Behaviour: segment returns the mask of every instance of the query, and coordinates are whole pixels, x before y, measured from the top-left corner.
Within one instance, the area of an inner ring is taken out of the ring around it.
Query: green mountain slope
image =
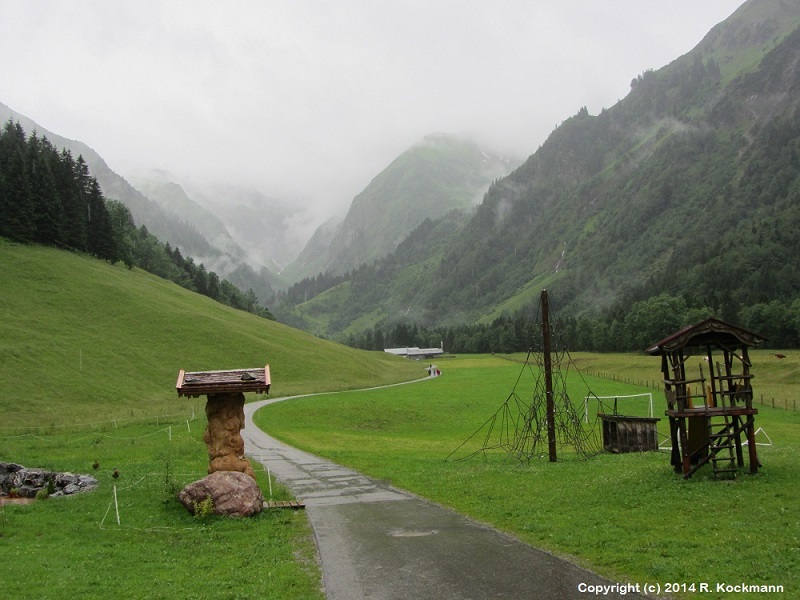
[[[199,232],[210,244],[209,254],[201,255],[192,255],[196,262],[209,265],[211,269],[221,274],[239,288],[245,290],[252,289],[262,303],[274,294],[274,290],[283,287],[280,278],[266,267],[260,264],[251,252],[246,251],[232,235],[221,219],[212,211],[200,204],[188,195],[182,186],[164,177],[158,178],[152,176],[135,180],[136,187],[168,213]]]
[[[343,273],[393,252],[415,227],[427,219],[436,219],[454,209],[467,210],[475,206],[492,181],[506,174],[519,163],[515,160],[488,153],[472,140],[444,134],[435,134],[429,136],[402,154],[372,180],[368,186],[354,199],[347,215],[331,238],[324,261],[319,260],[319,244],[310,244],[287,271],[295,280],[321,272]]]
[[[274,305],[275,315],[280,321],[315,334],[345,340],[346,336],[372,329],[376,326],[391,327],[399,323],[425,323],[429,314],[420,302],[429,288],[436,283],[436,272],[448,245],[457,237],[467,218],[464,213],[454,210],[436,220],[426,219],[408,235],[393,253],[368,265],[364,265],[342,276],[321,275],[298,282],[285,293],[279,294]],[[451,320],[457,321],[457,315],[449,315]],[[383,346],[379,344],[373,347],[379,349]]]
[[[65,138],[42,127],[31,119],[0,103],[0,122],[12,121],[19,122],[28,135],[36,131],[40,137],[47,137],[57,148],[68,148],[75,158],[79,155],[83,156],[93,177],[97,179],[105,198],[120,201],[129,208],[138,226],[144,226],[161,241],[181,249],[182,253],[232,281],[245,290],[252,287],[263,300],[274,292],[273,284],[278,287],[278,278],[263,266],[257,274],[249,264],[244,252],[227,236],[207,232],[190,218],[182,217],[179,211],[188,207],[184,205],[175,210],[167,208],[147,196],[110,168],[103,158],[94,150],[82,142]]]
[[[75,423],[184,411],[187,400],[178,398],[174,388],[179,369],[196,370],[239,368],[270,364],[273,382],[272,396],[333,389],[348,389],[412,379],[421,371],[408,361],[377,352],[362,352],[316,338],[286,326],[237,311],[138,270],[131,271],[80,255],[47,248],[16,245],[0,239],[0,391],[0,419],[4,427],[40,425],[45,426],[62,418],[48,420],[48,415],[68,413]]]
[[[563,122],[527,161],[507,177],[495,182],[466,224],[427,250],[428,264],[436,263],[421,279],[412,277],[418,266],[395,253],[393,279],[414,281],[414,305],[408,309],[408,322],[429,327],[446,324],[489,322],[504,311],[534,310],[540,289],[546,287],[562,317],[604,320],[606,328],[623,322],[638,304],[664,293],[686,306],[682,314],[664,320],[659,328],[678,327],[684,319],[706,312],[755,326],[757,306],[772,302],[788,308],[800,295],[800,274],[794,265],[800,244],[800,3],[777,0],[751,0],[710,32],[696,48],[658,71],[648,71],[633,79],[629,96],[595,116],[584,109]],[[339,309],[354,324],[360,315],[370,315],[394,299],[352,293]],[[638,348],[639,337],[658,334],[633,325],[618,336]],[[327,321],[351,333],[335,315]]]
[[[134,181],[136,188],[142,191],[147,197],[161,205],[165,209],[189,222],[214,246],[240,261],[247,261],[247,255],[243,248],[239,246],[216,215],[190,198],[180,185],[168,180],[142,179]]]
[[[476,267],[483,275],[474,282],[475,292],[447,298],[458,305],[488,307],[503,301],[532,281],[557,280],[550,285],[572,312],[596,312],[665,291],[685,295],[716,310],[732,296],[740,306],[763,299],[741,291],[755,288],[748,279],[765,250],[748,231],[777,223],[797,223],[793,211],[797,186],[798,60],[800,56],[800,5],[761,0],[746,4],[726,22],[716,27],[696,49],[657,72],[648,72],[633,81],[631,93],[617,105],[595,117],[584,110],[565,122],[521,168],[491,189],[479,211],[442,265],[439,291],[465,289],[467,265]],[[772,268],[789,260],[798,240],[788,240],[774,249],[776,258],[760,265]],[[800,289],[792,279],[787,288],[795,295]],[[736,269],[737,256],[744,262]]]

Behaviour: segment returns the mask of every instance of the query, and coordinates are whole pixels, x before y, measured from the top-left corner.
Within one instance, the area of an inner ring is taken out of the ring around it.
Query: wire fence
[[[136,417],[114,418],[88,422],[31,426],[0,426],[0,439],[12,439],[16,437],[43,435],[58,432],[65,432],[69,430],[89,430],[94,431],[112,429],[117,429],[121,426],[139,423],[144,424],[153,423],[157,426],[168,425],[186,424],[190,429],[189,423],[197,419],[193,406],[190,412],[167,414],[149,415]]]
[[[586,375],[638,386],[656,390],[663,390],[663,384],[658,380],[645,379],[625,377],[618,374],[598,371],[584,370],[579,371]],[[782,399],[773,397],[769,398],[761,394],[753,398],[754,403],[761,405],[778,409],[798,411],[798,403],[796,398],[792,399],[784,398]]]

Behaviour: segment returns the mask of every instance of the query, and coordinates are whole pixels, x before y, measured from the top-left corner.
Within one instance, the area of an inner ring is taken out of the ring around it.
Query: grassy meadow
[[[500,449],[457,461],[488,444],[488,429],[482,427],[504,402],[519,378],[518,395],[531,394],[533,376],[521,369],[525,356],[462,357],[437,361],[444,375],[428,381],[381,390],[330,394],[291,400],[264,407],[255,416],[260,427],[292,444],[423,496],[619,581],[638,583],[708,583],[713,591],[696,597],[734,597],[713,592],[717,583],[784,584],[788,598],[800,592],[800,515],[796,500],[800,493],[797,456],[800,449],[800,412],[761,407],[755,423],[772,439],[772,446],[758,446],[763,468],[754,477],[743,471],[735,481],[714,480],[709,466],[685,481],[671,469],[667,451],[618,455],[602,454],[585,461],[561,447],[557,464],[549,463],[545,446],[542,457],[523,464]],[[573,356],[574,364],[641,381],[659,378],[659,358],[631,355],[584,355]],[[664,416],[664,395],[649,388],[573,372],[568,377],[568,395],[579,403],[589,390],[599,396],[654,392],[654,416]],[[755,388],[767,374],[783,382],[782,394],[794,394],[798,381],[797,369],[789,360],[779,362],[765,350],[754,355]],[[646,400],[632,400],[618,409],[625,414],[646,414]],[[658,425],[661,439],[668,448],[668,424],[664,418]]]
[[[175,492],[206,474],[204,399],[179,399],[174,388],[179,369],[198,370],[271,366],[274,395],[366,387],[416,378],[420,369],[397,357],[356,351],[221,305],[149,274],[58,250],[0,242],[0,460],[49,470],[93,474],[100,482],[98,490],[73,497],[53,498],[25,505],[0,505],[0,560],[5,566],[1,589],[7,597],[64,598],[264,598],[304,600],[323,597],[312,532],[303,512],[269,510],[252,519],[193,518],[175,499]],[[258,473],[261,490],[267,495],[269,486],[263,473]],[[115,467],[122,474],[116,482],[110,477]],[[274,487],[276,500],[287,493]],[[117,484],[117,507],[112,493]]]
[[[99,479],[99,489],[74,496],[39,500],[29,505],[0,505],[0,558],[5,566],[2,589],[9,597],[30,598],[266,598],[323,599],[312,534],[303,512],[271,510],[250,519],[201,518],[192,516],[176,501],[176,495],[185,485],[204,476],[207,463],[202,436],[204,419],[180,423],[141,424],[87,431],[0,437],[0,457],[31,466],[90,474]],[[258,484],[267,497],[269,485],[262,470],[257,471]],[[273,484],[275,499],[289,498],[286,492]],[[97,472],[90,466],[96,459],[100,465]],[[112,478],[113,469],[119,469],[119,479]]]
[[[796,509],[800,413],[763,407],[756,422],[774,442],[758,448],[764,467],[757,476],[741,475],[735,482],[713,481],[704,470],[687,482],[673,473],[666,453],[607,455],[579,461],[560,448],[558,464],[536,459],[526,465],[493,451],[468,460],[444,460],[458,448],[457,459],[482,445],[480,428],[505,400],[519,377],[521,398],[530,377],[520,375],[525,356],[458,357],[438,360],[443,377],[380,390],[350,391],[419,378],[425,365],[380,353],[356,351],[226,307],[147,274],[65,252],[0,242],[0,461],[95,475],[101,484],[95,492],[0,507],[0,559],[7,567],[2,581],[4,594],[17,597],[322,599],[312,531],[303,511],[267,511],[252,519],[193,518],[175,501],[175,491],[206,474],[204,399],[179,399],[174,389],[178,371],[271,366],[274,396],[336,392],[278,403],[257,412],[257,420],[268,431],[296,445],[412,491],[616,579],[637,582],[779,583],[794,594],[800,587],[800,518]],[[656,417],[663,414],[663,396],[650,387],[623,382],[659,380],[658,360],[642,355],[573,355],[583,373],[569,376],[570,397],[581,399],[589,389],[599,396],[653,391]],[[781,362],[766,351],[754,354],[757,396],[767,387],[776,398],[793,398],[798,383],[797,352]],[[288,492],[272,482],[274,498],[288,498]],[[267,496],[269,483],[259,469],[259,485]],[[646,410],[644,401],[630,401],[631,410]]]

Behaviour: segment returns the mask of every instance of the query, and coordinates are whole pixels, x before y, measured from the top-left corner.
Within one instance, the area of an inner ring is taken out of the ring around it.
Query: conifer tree
[[[64,223],[65,219],[63,208],[53,172],[53,167],[58,159],[58,154],[46,138],[39,139],[35,133],[28,139],[28,164],[35,218],[35,241],[44,244],[61,246],[64,242]]]
[[[116,200],[107,200],[106,204],[111,228],[117,251],[117,260],[121,260],[130,269],[135,265],[134,250],[135,241],[137,233],[135,223],[128,207]]]
[[[113,263],[118,260],[117,245],[113,235],[113,230],[107,207],[98,183],[92,176],[89,181],[88,206],[88,219],[87,228],[89,251],[94,255]]]
[[[79,185],[77,174],[79,169],[69,150],[63,149],[61,155],[61,164],[56,177],[56,184],[62,195],[62,204],[65,216],[64,227],[64,237],[66,246],[76,250],[82,250],[86,248],[86,203]]]
[[[25,133],[20,124],[9,121],[4,128],[2,138],[2,169],[4,173],[4,181],[5,192],[0,203],[0,235],[4,235],[17,241],[26,242],[33,240],[35,233],[34,214],[30,183],[26,161],[26,142]]]
[[[199,293],[205,295],[209,295],[208,282],[207,272],[202,262],[196,270],[193,278],[193,282],[195,290]]]

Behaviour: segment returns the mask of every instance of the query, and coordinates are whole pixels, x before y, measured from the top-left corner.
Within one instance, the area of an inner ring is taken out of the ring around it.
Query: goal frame
[[[649,417],[653,418],[653,392],[646,392],[646,393],[626,395],[603,396],[587,395],[584,398],[584,422],[588,424],[588,403],[590,399],[595,399],[599,401],[606,400],[612,400],[636,398],[642,398],[647,397],[649,402]]]

